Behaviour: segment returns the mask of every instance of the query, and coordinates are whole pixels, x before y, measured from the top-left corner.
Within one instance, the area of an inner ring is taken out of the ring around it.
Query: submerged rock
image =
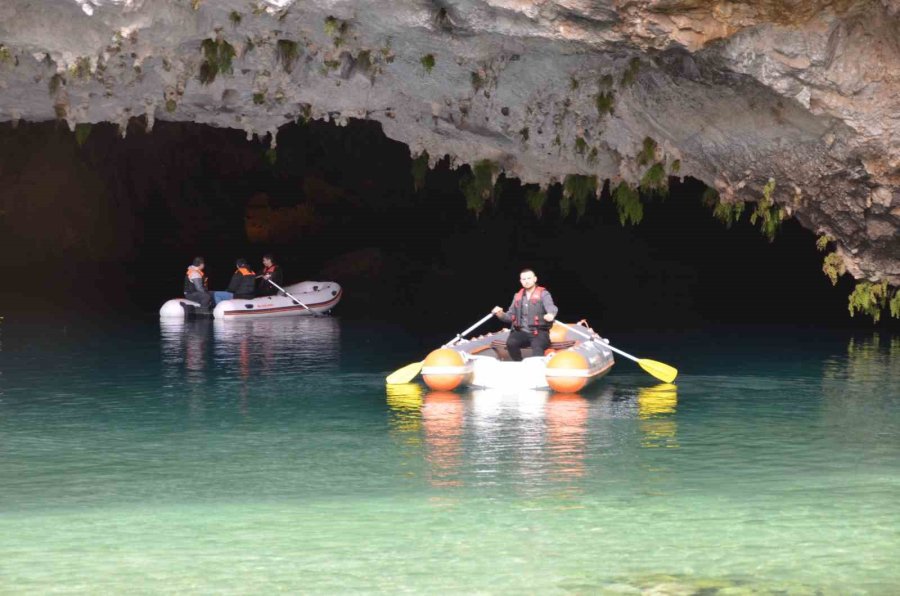
[[[900,285],[900,83],[895,73],[900,72],[900,16],[894,3],[871,0],[736,3],[689,0],[526,2],[516,0],[402,1],[383,3],[271,0],[256,2],[71,0],[67,2],[7,0],[0,9],[0,121],[63,119],[74,132],[79,123],[117,122],[124,137],[129,119],[140,116],[150,130],[157,120],[189,121],[244,130],[248,138],[268,136],[274,150],[281,124],[313,118],[345,123],[351,118],[377,119],[389,137],[406,143],[415,156],[426,150],[432,163],[446,154],[455,165],[486,160],[508,175],[545,186],[574,174],[657,188],[667,175],[696,176],[718,191],[718,205],[755,202],[754,219],[770,235],[784,217],[796,217],[808,230],[834,238],[836,255],[855,278]]]

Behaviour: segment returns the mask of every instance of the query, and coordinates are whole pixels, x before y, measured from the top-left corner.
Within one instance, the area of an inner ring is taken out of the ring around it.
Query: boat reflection
[[[210,357],[209,348],[209,340],[211,336],[212,321],[208,319],[192,321],[172,320],[160,319],[161,354],[164,377],[173,382],[184,380],[191,384],[203,382]]]
[[[577,394],[566,394],[558,393],[550,396],[545,405],[547,432],[547,449],[552,465],[552,471],[557,478],[562,479],[581,478],[585,473],[584,460],[585,456],[589,410],[589,401]]]
[[[668,383],[641,389],[607,387],[589,398],[583,395],[530,391],[514,393],[482,389],[459,394],[451,392],[424,392],[419,384],[388,386],[389,427],[408,457],[424,461],[428,479],[433,486],[445,487],[469,484],[488,486],[512,482],[528,490],[549,484],[567,484],[566,490],[581,490],[581,484],[591,475],[590,454],[626,453],[641,448],[677,448],[677,387]],[[601,465],[603,458],[595,458],[594,467]]]
[[[426,458],[429,464],[430,480],[432,485],[441,487],[458,486],[462,484],[459,470],[463,457],[462,434],[463,434],[464,406],[459,395],[451,392],[432,392],[425,396],[421,412],[427,447]]]
[[[663,383],[653,387],[639,389],[637,397],[641,436],[641,446],[647,448],[677,448],[677,424],[675,418],[677,403],[677,386]]]
[[[291,375],[302,374],[308,378],[315,374],[333,375],[340,362],[340,329],[338,321],[330,317],[284,317],[271,319],[236,321],[227,321],[207,319],[185,320],[160,320],[163,375],[177,395],[182,392],[181,386],[186,382],[191,388],[191,409],[200,411],[209,392],[204,389],[211,383],[232,385],[229,392],[239,398],[241,412],[245,414],[254,379],[261,375],[283,375],[289,379]]]
[[[332,371],[340,365],[340,330],[339,321],[330,317],[281,317],[272,319],[236,320],[214,320],[215,356],[217,366],[228,372],[235,372],[242,378],[246,379],[253,375]]]

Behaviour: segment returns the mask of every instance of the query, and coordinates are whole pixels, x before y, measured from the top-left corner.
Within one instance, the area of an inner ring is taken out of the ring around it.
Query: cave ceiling
[[[716,2],[705,0],[545,0],[239,1],[221,0],[0,0],[0,122],[63,120],[73,130],[91,123],[114,122],[125,135],[129,119],[141,118],[151,130],[156,121],[187,121],[245,131],[248,138],[263,137],[277,150],[277,129],[288,122],[321,119],[343,124],[354,118],[379,121],[386,135],[408,145],[413,156],[427,152],[432,164],[446,156],[453,165],[484,163],[493,171],[543,186],[577,175],[637,186],[658,180],[660,174],[697,177],[715,190],[721,211],[744,202],[761,227],[792,217],[821,238],[856,279],[900,284],[900,2],[882,0]]]

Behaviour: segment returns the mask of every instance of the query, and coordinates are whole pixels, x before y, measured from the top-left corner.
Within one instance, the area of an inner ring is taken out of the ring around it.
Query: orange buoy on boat
[[[554,354],[546,364],[546,380],[552,390],[562,393],[574,393],[584,388],[589,379],[589,363],[587,358],[576,351],[564,350]]]
[[[424,360],[421,373],[424,380],[428,387],[437,391],[451,391],[467,380],[472,371],[472,367],[460,351],[448,348],[441,348],[431,352]]]

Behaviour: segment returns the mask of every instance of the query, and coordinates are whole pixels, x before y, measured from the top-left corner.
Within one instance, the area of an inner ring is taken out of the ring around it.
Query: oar
[[[409,364],[397,370],[386,377],[386,382],[388,385],[401,384],[410,382],[421,370],[423,363],[422,361]],[[463,337],[481,325],[489,319],[494,316],[492,312],[484,317],[470,327],[442,346],[445,347],[452,345],[457,342]]]
[[[648,359],[638,358],[629,354],[610,345],[604,340],[605,345],[611,350],[637,363],[645,371],[656,378],[666,383],[670,383],[674,381],[678,374],[678,370],[664,363]],[[582,332],[562,322],[557,321],[555,322],[583,337],[590,339],[594,339],[589,334]]]
[[[302,306],[312,314],[315,316],[318,314],[316,313],[306,305],[298,299],[270,279],[265,280],[275,287],[286,295],[301,306]]]

